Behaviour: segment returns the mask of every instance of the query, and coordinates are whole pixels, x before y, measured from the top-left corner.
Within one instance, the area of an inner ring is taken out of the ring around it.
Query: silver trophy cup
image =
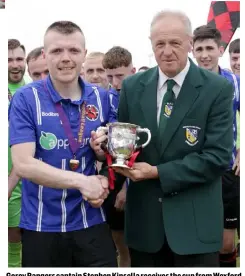
[[[141,128],[140,126],[128,123],[114,122],[115,123],[110,123],[105,127],[100,127],[96,130],[98,131],[102,130],[108,134],[108,141],[106,145],[106,148],[109,154],[113,157],[114,161],[111,167],[117,167],[130,168],[124,162],[129,159],[135,151],[141,147],[143,148],[147,146],[151,139],[151,134],[149,129],[145,128]],[[143,132],[147,133],[148,138],[146,142],[140,146],[136,143],[139,139],[138,134]]]

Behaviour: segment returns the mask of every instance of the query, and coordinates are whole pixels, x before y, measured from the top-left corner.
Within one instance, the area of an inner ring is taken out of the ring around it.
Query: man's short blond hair
[[[155,24],[155,23],[164,18],[169,17],[176,18],[180,20],[183,24],[185,27],[186,31],[189,36],[192,36],[192,27],[191,22],[188,16],[184,13],[180,11],[164,10],[159,12],[153,17],[152,23],[151,21],[150,31],[152,31],[152,29]]]
[[[100,57],[104,58],[105,54],[101,52],[93,52],[89,53],[86,57],[86,59],[96,58]]]

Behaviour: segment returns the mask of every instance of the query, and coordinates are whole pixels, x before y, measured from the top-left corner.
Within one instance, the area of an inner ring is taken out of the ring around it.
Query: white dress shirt
[[[159,125],[159,121],[162,103],[163,98],[167,90],[167,85],[166,81],[170,78],[163,73],[159,66],[159,75],[157,93],[157,121]],[[178,96],[184,81],[187,74],[189,70],[190,64],[189,58],[185,67],[178,75],[177,75],[173,78],[172,78],[176,83],[173,88],[173,91],[175,95],[176,99],[177,99]]]

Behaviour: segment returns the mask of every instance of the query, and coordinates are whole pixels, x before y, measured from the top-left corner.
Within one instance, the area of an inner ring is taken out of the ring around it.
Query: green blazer
[[[142,153],[138,156],[137,161],[146,162],[158,168],[159,179],[140,181],[136,183],[131,181],[128,187],[125,214],[125,236],[128,246],[137,250],[147,252],[156,252],[160,250],[166,238],[172,251],[178,254],[195,254],[219,251],[222,245],[223,221],[223,209],[221,187],[221,176],[228,166],[231,158],[233,143],[233,131],[232,127],[233,117],[232,105],[233,87],[226,79],[218,75],[198,67],[190,60],[191,65],[173,109],[163,137],[159,137],[157,121],[157,100],[158,66],[145,72],[136,74],[126,79],[123,83],[120,95],[119,112],[119,121],[132,123],[151,130],[152,138],[150,144],[143,149]],[[124,181],[120,176],[117,181]]]

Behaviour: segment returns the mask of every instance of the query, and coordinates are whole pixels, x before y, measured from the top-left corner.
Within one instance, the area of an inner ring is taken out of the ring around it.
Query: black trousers
[[[131,267],[219,267],[219,252],[204,254],[182,255],[175,254],[170,248],[166,242],[161,250],[155,253],[151,253],[141,252],[131,248],[130,247]]]
[[[117,263],[115,246],[108,225],[104,223],[89,228],[77,231],[62,233],[41,232],[31,231],[23,229],[22,236],[22,267],[117,267]]]
[[[239,229],[240,232],[240,177],[236,176],[234,172],[235,171],[226,171],[222,177],[222,193],[224,209],[224,228],[227,229]]]
[[[117,196],[120,190],[116,189],[112,190],[114,191],[111,191],[104,203],[103,207],[106,214],[107,222],[111,230],[118,231],[124,231],[124,209],[123,211],[119,211],[114,207],[116,199]]]

